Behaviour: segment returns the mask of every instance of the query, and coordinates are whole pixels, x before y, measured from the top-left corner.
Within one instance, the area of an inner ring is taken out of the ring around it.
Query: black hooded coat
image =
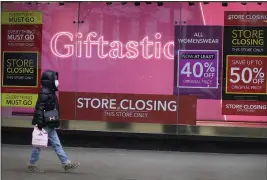
[[[40,129],[47,126],[50,128],[58,128],[60,124],[60,121],[52,121],[47,124],[44,121],[44,110],[48,111],[56,109],[59,111],[59,106],[58,99],[56,95],[56,91],[58,91],[58,89],[55,85],[55,80],[58,80],[58,72],[48,70],[44,72],[43,73],[41,77],[41,84],[42,86],[38,95],[38,99],[36,103],[34,114],[32,122],[32,125],[38,125],[39,130]]]

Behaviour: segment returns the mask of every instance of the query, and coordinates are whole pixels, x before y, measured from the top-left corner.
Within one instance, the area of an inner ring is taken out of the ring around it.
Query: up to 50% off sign
[[[267,61],[267,57],[247,56],[228,56],[227,59],[227,80],[226,78],[227,84],[226,93],[231,94],[265,94],[266,92],[266,83]]]

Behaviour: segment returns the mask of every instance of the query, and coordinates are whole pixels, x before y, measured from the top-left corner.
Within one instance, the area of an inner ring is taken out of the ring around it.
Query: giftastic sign
[[[75,56],[77,58],[92,58],[93,54],[96,49],[97,53],[97,57],[101,59],[110,58],[116,58],[123,59],[121,58],[131,59],[135,59],[141,57],[145,59],[160,59],[164,58],[168,59],[173,60],[174,56],[173,52],[174,46],[174,41],[169,41],[165,43],[161,43],[162,33],[156,33],[151,37],[147,36],[141,39],[140,41],[136,40],[132,40],[127,42],[115,41],[109,41],[104,38],[104,36],[100,36],[97,32],[90,32],[86,34],[79,33],[75,34],[68,32],[57,32],[52,38],[50,42],[50,48],[52,53],[57,57],[62,58],[66,58]],[[67,43],[62,43],[62,38]]]

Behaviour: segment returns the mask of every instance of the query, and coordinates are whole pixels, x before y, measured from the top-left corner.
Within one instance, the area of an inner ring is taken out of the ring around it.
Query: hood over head
[[[43,72],[41,78],[41,85],[44,87],[46,87],[54,91],[58,91],[58,89],[55,84],[55,80],[58,80],[58,72],[56,72],[51,70],[47,70]]]

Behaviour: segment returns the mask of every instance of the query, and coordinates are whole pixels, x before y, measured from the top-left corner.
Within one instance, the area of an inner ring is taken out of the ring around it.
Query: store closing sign
[[[67,120],[71,120],[75,119],[80,120],[100,121],[117,122],[131,122],[152,123],[175,124],[177,123],[177,97],[172,95],[157,95],[123,94],[85,93],[81,92],[60,92],[59,99],[61,105],[60,107],[61,115],[62,119]],[[71,111],[68,109],[75,109],[75,111]]]
[[[266,20],[267,14],[266,12],[248,12],[225,12],[224,41],[224,51],[223,72],[224,70],[223,76],[224,78],[222,90],[222,113],[225,115],[242,115],[265,116],[267,115],[267,83],[266,79],[267,73],[267,58],[266,54],[267,48],[266,44],[267,42],[267,24]]]
[[[39,80],[41,72],[41,64],[42,42],[42,12],[36,11],[27,11],[23,12],[2,12],[2,32],[1,30],[2,43],[2,93],[4,100],[2,103],[2,106],[11,107],[26,107],[33,108],[36,101],[36,97],[39,90],[40,85]]]
[[[3,52],[3,63],[4,67],[3,74],[3,85],[6,86],[13,87],[11,86],[17,87],[21,86],[30,87],[38,87],[38,52]]]

